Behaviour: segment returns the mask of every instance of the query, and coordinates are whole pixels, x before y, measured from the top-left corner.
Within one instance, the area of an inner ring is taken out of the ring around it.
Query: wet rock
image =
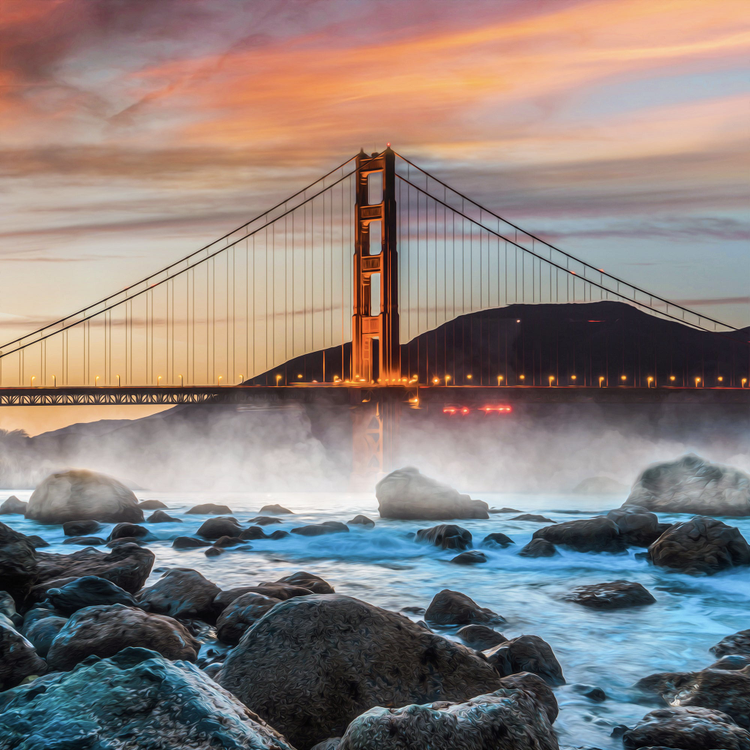
[[[16,603],[20,605],[27,595],[38,576],[37,554],[33,545],[25,535],[15,531],[5,524],[0,523],[0,589],[10,594]]]
[[[538,558],[539,557],[551,557],[558,554],[555,545],[544,539],[533,539],[518,552],[519,556]]]
[[[157,510],[161,509],[163,510],[169,508],[166,504],[158,500],[154,499],[150,499],[139,502],[139,507],[143,510]]]
[[[322,742],[316,744],[309,750],[338,750],[342,738],[330,738]]]
[[[130,544],[145,545],[147,540],[143,538],[135,537],[127,537],[127,536],[104,542],[106,547],[112,549],[118,546],[125,544]]]
[[[280,519],[272,517],[263,516],[259,516],[249,520],[249,522],[261,526],[273,524],[279,524],[283,522]]]
[[[509,520],[518,521],[525,521],[541,523],[556,523],[556,522],[548,518],[541,515],[533,514],[522,514]]]
[[[153,514],[146,519],[148,523],[182,523],[182,520],[171,516],[163,510],[156,510]]]
[[[443,627],[451,627],[475,624],[505,623],[505,618],[488,609],[480,607],[469,597],[462,593],[445,589],[438,593],[433,599],[425,613],[425,620],[430,626]]]
[[[63,523],[63,534],[68,537],[85,536],[93,535],[104,527],[96,520],[85,519],[87,520],[80,520],[70,521]]]
[[[11,514],[15,514],[24,515],[27,507],[27,503],[20,500],[14,495],[10,495],[0,506],[0,515]]]
[[[207,579],[196,570],[181,568],[176,568],[168,571],[152,586],[144,590],[140,598],[140,605],[145,611],[182,619],[199,619],[211,624],[215,623],[219,612],[213,601],[220,592],[218,586]]]
[[[56,610],[45,608],[35,608],[28,611],[24,619],[22,630],[24,637],[28,639],[40,657],[46,658],[52,643],[67,622],[67,618],[57,615]]]
[[[729,655],[743,655],[750,656],[750,629],[741,631],[726,637],[709,649],[716,657],[723,657]]]
[[[260,509],[259,514],[280,515],[288,514],[293,515],[294,513],[284,507],[277,504],[270,504],[264,506]]]
[[[472,536],[469,531],[459,526],[450,524],[443,524],[426,529],[419,529],[416,534],[417,541],[429,543],[442,549],[455,549],[464,550],[472,547]]]
[[[274,540],[279,540],[284,538],[290,536],[289,532],[282,530],[276,530],[269,535],[268,538]]]
[[[129,523],[118,523],[113,529],[108,537],[108,541],[112,541],[121,539],[144,540],[151,540],[155,539],[154,535],[149,532],[149,530],[142,526]]]
[[[473,565],[487,562],[487,557],[484,553],[477,551],[466,551],[451,559],[450,561],[452,564],[463,565]]]
[[[20,684],[27,676],[44,674],[47,670],[47,664],[37,654],[32,644],[17,631],[9,619],[3,615],[0,615],[0,691],[6,690]]]
[[[244,634],[238,646],[229,653],[217,681],[289,738],[297,747],[306,748],[330,737],[341,736],[349,723],[368,709],[382,705],[400,706],[437,700],[460,701],[497,689],[500,685],[498,676],[486,661],[469,649],[430,633],[404,617],[352,598],[338,595],[313,595],[280,602]]]
[[[64,540],[61,544],[66,544],[80,546],[104,546],[106,542],[103,538],[88,536],[82,536],[80,537],[70,537]]]
[[[319,576],[303,571],[299,571],[279,579],[274,583],[279,584],[285,584],[294,587],[301,587],[307,589],[316,594],[334,594],[335,591],[332,585]]]
[[[578,587],[566,595],[564,599],[590,608],[607,610],[611,610],[652,604],[657,601],[650,592],[639,583],[619,580],[612,582],[589,585]]]
[[[518,513],[522,512],[518,509],[506,507],[502,507],[504,508],[498,509],[493,508],[488,510],[488,514],[495,514],[514,513]]]
[[[711,575],[731,567],[750,565],[750,546],[736,527],[731,527],[718,520],[702,516],[696,516],[688,521],[673,525],[648,548],[649,557],[653,564],[685,573]]]
[[[240,537],[235,537],[223,536],[214,542],[213,546],[219,548],[228,548],[245,545],[247,549],[251,547],[245,543],[247,542]]]
[[[572,489],[572,493],[578,495],[594,496],[603,495],[619,495],[623,496],[627,493],[629,488],[625,485],[609,477],[603,476],[588,477],[582,481]]]
[[[176,549],[187,549],[200,548],[210,546],[210,542],[192,537],[180,536],[173,539],[172,547]]]
[[[402,750],[406,748],[428,748],[432,750],[454,750],[461,748],[476,750],[498,750],[500,737],[504,748],[511,750],[558,750],[558,744],[547,716],[540,708],[533,695],[522,689],[503,688],[492,693],[477,696],[463,703],[450,703],[445,701],[424,705],[410,705],[399,708],[373,708],[353,720],[341,739],[338,750]]]
[[[654,542],[669,525],[661,525],[656,515],[639,506],[629,505],[609,512],[606,516],[616,524],[626,543],[633,546],[647,547]]]
[[[363,515],[358,515],[346,523],[349,525],[362,525],[368,527],[375,527],[375,522]]]
[[[140,648],[127,648],[111,658],[101,660],[92,658],[72,671],[52,674],[0,696],[0,737],[11,739],[8,748],[24,746],[26,738],[34,737],[35,748],[53,748],[57,750],[143,750],[147,745],[154,750],[216,750],[220,748],[235,748],[245,750],[295,750],[275,730],[268,726],[192,664],[168,661],[153,651]]]
[[[225,515],[232,516],[232,511],[228,506],[210,503],[196,505],[186,512],[186,514],[213,515]]]
[[[223,548],[215,546],[212,546],[206,549],[204,553],[206,557],[216,557],[225,553],[226,550]]]
[[[10,594],[0,590],[0,615],[3,615],[9,619],[14,626],[19,626],[23,619],[16,611],[15,602]]]
[[[409,520],[438,520],[478,518],[485,519],[489,517],[487,504],[482,501],[472,499],[467,495],[459,493],[453,488],[434,479],[424,476],[415,467],[406,467],[397,470],[380,480],[376,486],[376,494],[379,504],[379,513],[382,518]]]
[[[238,587],[223,591],[215,597],[215,605],[220,612],[224,609],[232,602],[240,596],[247,593],[255,593],[284,601],[288,599],[303,596],[308,596],[313,593],[310,589],[285,583],[276,582],[255,585]]]
[[[235,518],[231,517],[219,517],[209,519],[202,524],[196,533],[199,536],[211,540],[215,540],[223,536],[231,536],[238,537],[242,531],[241,526]]]
[[[708,667],[709,669],[732,670],[739,670],[743,669],[750,664],[750,655],[731,654],[731,655],[724,656]]]
[[[68,583],[60,588],[52,588],[47,591],[47,600],[52,607],[62,614],[68,616],[81,609],[88,606],[113,604],[117,603],[134,607],[136,603],[133,596],[108,580],[94,576],[84,576]]]
[[[332,521],[327,521],[319,524],[311,524],[292,529],[291,533],[309,537],[346,532],[350,531],[344,523]]]
[[[643,471],[636,481],[625,504],[641,506],[655,512],[684,513],[702,515],[750,516],[750,476],[739,470],[707,461],[693,454],[689,454],[675,461],[655,464]]]
[[[26,513],[26,518],[48,524],[61,524],[67,521],[91,519],[111,523],[125,522],[138,523],[144,520],[143,511],[139,508],[137,499],[131,490],[114,478],[94,472],[83,470],[71,470],[50,475],[40,483],[31,496]]]
[[[236,647],[245,631],[281,600],[253,592],[249,592],[238,597],[225,608],[217,620],[217,634],[220,641]]]
[[[51,546],[49,543],[37,535],[30,535],[26,537],[35,549],[38,549]]]
[[[628,750],[637,750],[652,746],[662,746],[684,750],[748,750],[750,746],[750,733],[741,728],[727,715],[715,710],[695,707],[680,707],[678,708],[664,708],[649,713],[633,728],[625,731],[622,737],[624,748]]]
[[[505,688],[520,688],[531,694],[546,714],[550,724],[554,724],[559,712],[559,707],[553,690],[542,678],[537,675],[530,672],[522,672],[501,678],[501,685]]]
[[[626,545],[617,525],[610,519],[600,516],[589,519],[578,520],[561,523],[537,530],[533,535],[533,539],[544,539],[556,545],[564,546],[579,552],[612,553],[617,553],[625,551]]]
[[[478,651],[484,651],[507,641],[508,639],[500,633],[487,626],[474,624],[465,626],[458,630],[457,635],[466,646]]]
[[[574,690],[595,702],[604,702],[607,698],[606,693],[600,688],[595,686],[582,684],[577,684],[573,686]]]
[[[251,526],[247,529],[242,530],[239,535],[240,540],[248,540],[263,539],[268,538],[267,536],[261,527],[256,525],[257,526]]]
[[[506,535],[501,533],[493,533],[486,536],[482,541],[481,546],[490,547],[497,547],[504,548],[510,545],[515,544],[512,539]]]
[[[552,649],[548,643],[536,635],[523,635],[507,641],[484,652],[488,660],[502,677],[521,672],[530,672],[539,676],[551,686],[558,686],[565,683],[562,669]]]

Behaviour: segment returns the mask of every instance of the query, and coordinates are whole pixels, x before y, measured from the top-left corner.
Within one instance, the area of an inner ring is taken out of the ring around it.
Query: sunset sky
[[[380,150],[386,142],[500,213],[579,256],[658,293],[737,326],[750,325],[749,100],[750,14],[746,0],[466,0],[302,0],[272,3],[237,0],[1,0],[0,16],[0,337],[4,342],[180,257],[249,218],[359,150]],[[38,432],[41,415],[0,413],[0,427],[24,426]]]

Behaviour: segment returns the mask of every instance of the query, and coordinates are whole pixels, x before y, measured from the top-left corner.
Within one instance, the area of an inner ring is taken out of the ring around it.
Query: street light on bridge
[[[161,383],[160,382],[162,378],[162,376],[158,376],[157,379],[157,386],[159,387]]]
[[[552,387],[552,385],[555,379],[553,375],[552,377],[551,374],[548,378],[549,383],[549,387]]]
[[[56,387],[56,375],[54,374],[52,375],[53,383],[53,387]]]
[[[118,374],[116,375],[117,379],[117,384],[119,388],[121,384],[121,376]],[[180,377],[182,377],[181,375]]]
[[[98,382],[100,378],[101,377],[97,375],[95,378],[95,387],[98,387]]]
[[[30,380],[30,386],[33,387],[35,378],[35,376],[32,376]]]
[[[701,382],[701,378],[699,377],[695,377],[695,387],[697,388]]]
[[[446,374],[444,378],[445,380],[446,385],[448,385],[451,378],[452,377],[448,374]]]
[[[652,383],[654,379],[652,376],[648,376],[647,381],[647,387],[650,388],[651,388],[651,383]]]
[[[499,375],[497,376],[498,386],[501,386],[504,379],[504,377],[503,375]]]
[[[276,385],[278,388],[279,384],[280,380],[281,380],[282,376],[281,374],[276,374],[275,378],[276,380]]]
[[[602,388],[603,386],[603,382],[605,381],[605,377],[603,376],[599,376],[599,387]]]
[[[438,377],[434,377],[432,381],[432,382],[434,385],[438,385],[440,383],[440,379]]]
[[[744,388],[746,383],[747,383],[747,378],[742,378],[741,383],[741,387]]]

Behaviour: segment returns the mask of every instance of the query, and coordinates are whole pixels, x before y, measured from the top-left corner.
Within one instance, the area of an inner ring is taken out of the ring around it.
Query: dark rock
[[[590,608],[611,610],[653,604],[656,600],[647,589],[639,583],[618,580],[612,582],[581,586],[576,588],[566,595],[564,599]]]
[[[288,514],[293,515],[293,512],[277,504],[270,504],[262,507],[259,512],[262,515],[266,514],[273,515],[281,515]]]
[[[101,546],[106,544],[105,540],[99,537],[85,536],[81,536],[79,537],[70,537],[64,540],[61,544],[67,544],[81,546]]]
[[[459,493],[453,488],[434,479],[423,476],[415,467],[406,467],[397,470],[380,480],[376,486],[376,494],[379,504],[379,513],[382,518],[406,520],[440,520],[477,518],[486,520],[489,516],[487,504],[482,501],[472,499],[467,495]]]
[[[278,540],[290,536],[289,532],[282,530],[276,530],[269,535],[268,538],[274,540]]]
[[[223,536],[230,536],[238,537],[242,530],[238,521],[232,517],[220,517],[208,519],[204,522],[197,531],[197,535],[206,539],[215,540]]]
[[[90,659],[73,671],[52,674],[0,696],[0,736],[11,743],[2,745],[3,750],[23,746],[52,750],[147,750],[214,750],[232,748],[246,750],[295,750],[285,740],[195,666],[185,662],[171,663],[153,651],[140,648],[128,648],[108,659]]]
[[[28,611],[25,617],[22,630],[24,637],[28,639],[40,657],[46,658],[52,643],[62,628],[67,622],[67,618],[59,616],[55,610],[44,608],[35,608]]]
[[[209,503],[201,504],[195,506],[186,512],[186,514],[215,515],[226,515],[231,516],[232,512],[228,506]]]
[[[24,515],[27,507],[27,503],[18,499],[16,496],[12,495],[0,505],[0,515],[9,514],[15,514]]]
[[[425,620],[430,626],[447,627],[462,626],[472,624],[481,624],[504,623],[505,619],[488,609],[479,607],[471,598],[461,593],[445,589],[438,593],[433,599],[425,613]]]
[[[4,691],[17,685],[30,675],[41,675],[47,671],[47,664],[39,657],[31,643],[15,629],[10,620],[5,615],[0,615],[0,691]],[[0,743],[3,737],[0,733]]]
[[[743,669],[750,664],[750,655],[731,654],[731,655],[724,656],[708,667],[709,669],[732,670],[739,670]]]
[[[541,523],[556,523],[556,522],[548,518],[541,515],[533,514],[522,514],[509,520],[518,521],[525,521]]]
[[[468,647],[478,651],[484,651],[509,640],[500,633],[487,626],[474,624],[465,626],[458,630],[457,635]]]
[[[245,631],[281,600],[253,592],[249,592],[240,596],[230,603],[223,611],[217,621],[217,634],[220,641],[236,647]]]
[[[307,589],[316,594],[335,594],[333,586],[319,576],[303,571],[299,571],[279,579],[274,583],[279,584],[286,584],[295,587],[301,587]]]
[[[498,547],[503,548],[516,543],[506,535],[501,533],[493,533],[486,536],[482,541],[481,546],[488,547]]]
[[[234,547],[240,545],[244,545],[247,543],[242,538],[236,537],[223,536],[214,542],[213,546],[219,548],[225,548]],[[249,545],[246,546],[249,548]]]
[[[261,526],[273,524],[279,524],[283,522],[280,519],[272,517],[263,516],[259,516],[249,520],[249,522]]]
[[[520,688],[531,694],[536,700],[540,707],[546,714],[550,724],[554,723],[558,715],[559,709],[557,701],[553,690],[544,680],[537,675],[530,672],[521,672],[501,678],[501,685],[506,688]]]
[[[47,591],[47,601],[61,614],[68,616],[85,607],[96,605],[107,605],[117,603],[130,606],[136,606],[134,597],[109,580],[93,576],[84,576],[68,583],[60,588],[52,588]]]
[[[175,538],[171,546],[176,549],[190,549],[210,546],[210,542],[192,537],[181,536]]]
[[[171,516],[163,510],[156,510],[153,514],[146,519],[148,523],[182,523],[182,520]]]
[[[168,508],[166,504],[158,500],[154,499],[150,499],[139,502],[139,507],[143,510],[157,510],[161,509],[164,510]]]
[[[594,686],[582,684],[573,685],[574,690],[595,702],[604,702],[607,698],[606,693],[601,688]]]
[[[67,521],[91,519],[111,523],[125,522],[138,523],[143,521],[143,511],[139,508],[137,499],[131,490],[114,478],[94,472],[83,470],[73,470],[49,475],[34,491],[30,498],[26,513],[26,518],[48,524],[62,524]],[[93,532],[82,532],[74,535],[79,535]]]
[[[51,546],[49,543],[37,535],[30,535],[26,537],[35,549],[38,549]]]
[[[263,539],[268,538],[263,529],[259,526],[251,526],[247,529],[245,529],[240,532],[239,537],[242,540],[250,540]]]
[[[558,554],[555,545],[544,539],[533,539],[518,552],[519,556],[538,558],[541,557],[551,557]]]
[[[112,541],[120,539],[130,539],[134,540],[151,539],[155,538],[145,527],[130,523],[118,523],[113,529],[108,537],[108,541]]]
[[[688,521],[675,524],[663,534],[648,548],[649,558],[655,565],[690,574],[704,574],[711,575],[723,570],[737,566],[750,565],[750,546],[736,527],[731,527],[718,520],[702,516],[696,516]]]
[[[20,615],[17,614],[15,603],[12,596],[8,593],[0,590],[0,615],[3,615],[10,620],[14,627],[20,625],[23,619]]]
[[[404,617],[352,598],[338,595],[312,595],[279,603],[245,633],[238,646],[229,653],[217,681],[289,738],[298,747],[307,748],[330,737],[342,735],[348,724],[367,710],[380,705],[396,706],[427,703],[434,700],[461,701],[500,688],[499,678],[486,661],[469,649],[430,633]]]
[[[490,514],[497,514],[514,513],[518,513],[522,512],[518,509],[506,507],[499,509],[489,509],[488,512]]]
[[[360,514],[356,516],[348,522],[347,521],[348,525],[362,525],[368,527],[375,527],[375,522],[365,516]]]
[[[450,524],[443,524],[425,529],[419,529],[416,534],[417,541],[429,543],[442,549],[455,549],[464,550],[472,547],[472,536],[469,531],[459,526]]]
[[[683,513],[701,515],[750,516],[750,476],[740,470],[712,463],[691,453],[675,461],[652,465],[641,473],[633,486],[625,505],[637,505],[656,512]]]
[[[549,644],[538,636],[532,635],[523,635],[507,641],[484,652],[488,660],[502,677],[521,672],[530,672],[539,676],[551,686],[558,686],[565,683],[562,669]]]
[[[644,750],[648,746],[664,746],[681,750],[750,750],[750,734],[739,726],[727,715],[715,710],[695,707],[680,707],[678,708],[664,708],[650,712],[633,728],[625,731],[622,737],[624,748],[628,750]]]
[[[85,536],[93,535],[104,527],[97,520],[85,519],[83,520],[76,520],[63,523],[63,534],[68,537]]]
[[[10,594],[18,606],[22,603],[38,576],[37,554],[33,545],[25,535],[15,531],[5,524],[0,523],[0,589]]]
[[[194,569],[176,568],[168,571],[152,586],[144,590],[140,597],[140,605],[145,611],[182,619],[195,618],[214,624],[219,613],[214,601],[221,589]]]
[[[729,655],[743,655],[750,656],[750,629],[741,631],[726,637],[709,649],[716,657],[723,657]]]
[[[659,522],[656,515],[639,506],[629,505],[609,512],[606,516],[616,524],[626,543],[633,546],[647,547],[655,541],[665,530]],[[670,524],[665,524],[666,529]]]
[[[589,519],[570,521],[539,529],[533,535],[533,539],[544,539],[556,545],[564,546],[579,552],[593,552],[598,553],[605,552],[614,553],[623,552],[626,548],[625,541],[615,523],[611,520],[602,516],[597,516]]]
[[[207,548],[204,553],[206,557],[216,557],[225,553],[227,551],[223,548],[214,546]]]
[[[487,562],[487,557],[484,553],[477,551],[465,551],[450,560],[451,564],[464,565],[473,565]]]
[[[105,542],[105,547],[112,549],[119,546],[126,544],[130,544],[143,545],[146,543],[146,539],[135,537],[122,537],[116,539]]]
[[[333,521],[328,521],[318,524],[311,524],[292,529],[292,533],[310,537],[337,533],[348,532],[349,530],[345,524]]]
[[[308,596],[313,593],[310,589],[285,583],[276,582],[249,586],[238,587],[223,591],[216,596],[214,603],[219,612],[223,611],[228,605],[242,595],[248,593],[254,593],[277,599],[284,601],[288,599],[303,596]]]

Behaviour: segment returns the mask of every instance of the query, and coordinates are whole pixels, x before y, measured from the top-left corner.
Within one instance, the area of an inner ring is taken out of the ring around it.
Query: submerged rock
[[[466,645],[474,650],[483,651],[491,648],[509,640],[500,633],[487,626],[474,624],[462,627],[456,634],[462,641]]]
[[[305,748],[331,737],[341,736],[351,721],[369,709],[380,705],[400,706],[437,700],[462,701],[500,688],[499,676],[486,661],[469,649],[440,637],[420,627],[405,617],[352,598],[338,595],[315,595],[295,598],[278,604],[246,632],[238,646],[229,653],[216,680],[291,740],[298,747]]]
[[[219,613],[213,601],[220,592],[220,588],[194,569],[176,568],[168,571],[152,586],[144,590],[140,597],[140,606],[146,611],[183,619],[199,619],[212,624],[216,622],[216,618]]]
[[[37,654],[32,644],[16,630],[11,621],[5,615],[0,615],[0,691],[6,690],[20,684],[27,676],[44,674],[47,670],[47,664]],[[0,734],[0,743],[3,738]]]
[[[542,523],[550,523],[555,524],[556,522],[544,516],[536,514],[522,514],[509,520],[516,521],[524,521]]]
[[[349,525],[362,525],[368,527],[374,527],[376,523],[369,518],[363,515],[358,515],[346,523]]]
[[[562,669],[552,649],[548,643],[536,635],[523,635],[507,641],[484,652],[488,660],[502,677],[522,672],[529,672],[539,676],[551,686],[557,686],[565,684]]]
[[[67,521],[90,519],[110,523],[127,522],[138,523],[144,520],[143,512],[138,506],[138,501],[132,491],[119,481],[106,475],[86,470],[73,470],[54,474],[42,481],[31,496],[26,513],[26,518],[49,524],[61,524]]]
[[[217,636],[222,642],[232,646],[236,646],[247,629],[256,622],[267,612],[282,600],[253,592],[248,592],[238,597],[223,610],[217,621]]]
[[[481,624],[504,623],[506,619],[488,609],[480,607],[469,597],[462,593],[445,589],[438,593],[433,599],[425,613],[425,620],[430,626],[443,627],[452,627],[473,624]]]
[[[442,549],[455,549],[464,550],[472,546],[472,536],[469,531],[459,526],[450,524],[444,524],[425,529],[421,529],[417,531],[416,536],[417,541],[429,543]]]
[[[723,657],[729,655],[743,655],[750,656],[750,628],[736,633],[726,637],[717,644],[710,648],[711,652],[718,657]]]
[[[14,495],[10,495],[0,506],[0,515],[11,514],[15,514],[24,515],[27,507],[27,503],[21,500]]]
[[[288,514],[293,515],[294,513],[284,507],[277,504],[270,504],[264,506],[260,509],[259,514],[281,515]]]
[[[206,549],[204,553],[206,557],[216,557],[225,553],[226,550],[223,548],[215,546],[212,546]]]
[[[500,533],[491,533],[484,538],[480,546],[491,547],[497,547],[504,548],[515,543],[511,538],[504,534]]]
[[[156,510],[153,514],[146,519],[148,523],[182,523],[182,520],[171,516],[163,510]]]
[[[450,561],[452,564],[463,565],[472,565],[486,563],[488,559],[484,553],[471,550],[473,551],[466,551],[451,559]]]
[[[85,576],[74,580],[59,588],[52,588],[47,591],[47,599],[51,606],[64,615],[68,616],[85,607],[96,605],[106,605],[118,603],[124,605],[135,606],[136,602],[133,596],[112,582],[108,580],[94,576]]]
[[[168,508],[166,504],[158,500],[154,499],[150,499],[139,502],[139,507],[143,510],[157,510],[161,509],[164,510]]]
[[[240,532],[239,537],[241,540],[245,540],[264,539],[269,537],[265,533],[261,527],[256,525],[243,530]]]
[[[173,539],[172,547],[176,549],[186,549],[201,548],[210,546],[210,542],[192,537],[180,536]]]
[[[415,467],[406,467],[397,470],[383,478],[376,486],[376,494],[379,504],[379,513],[382,518],[409,520],[439,520],[476,518],[481,519],[489,518],[488,505],[482,501],[472,499],[467,495],[459,493],[453,488],[434,479],[423,476]]]
[[[543,557],[552,557],[558,553],[554,544],[544,539],[537,538],[532,540],[519,551],[519,556],[536,558]]]
[[[280,524],[283,522],[279,519],[274,517],[263,516],[259,516],[249,520],[249,522],[260,526],[268,525],[273,524]]]
[[[578,587],[565,596],[564,599],[590,608],[611,610],[652,604],[657,601],[650,592],[639,583],[618,580],[613,582],[588,585]]]
[[[37,579],[39,573],[36,550],[33,544],[25,535],[15,531],[5,524],[0,523],[0,589],[11,595],[17,604],[21,604]]]
[[[89,536],[94,534],[104,527],[96,520],[85,519],[83,520],[76,520],[63,523],[63,534],[68,537]]]
[[[288,742],[195,666],[185,662],[172,663],[153,651],[140,648],[127,648],[111,658],[89,660],[72,671],[48,675],[30,685],[21,686],[0,696],[0,747],[4,750],[24,746],[33,736],[36,748],[54,748],[58,750],[144,750],[147,741],[150,750],[224,750],[228,748],[247,750],[295,750]]]
[[[319,524],[310,524],[290,530],[294,534],[311,537],[345,532],[349,532],[348,527],[343,523],[332,521],[326,521]]]
[[[554,544],[568,547],[578,552],[617,553],[625,551],[626,545],[618,527],[613,521],[602,516],[597,516],[590,519],[578,520],[561,523],[537,530],[533,535],[533,539],[544,539]]]

